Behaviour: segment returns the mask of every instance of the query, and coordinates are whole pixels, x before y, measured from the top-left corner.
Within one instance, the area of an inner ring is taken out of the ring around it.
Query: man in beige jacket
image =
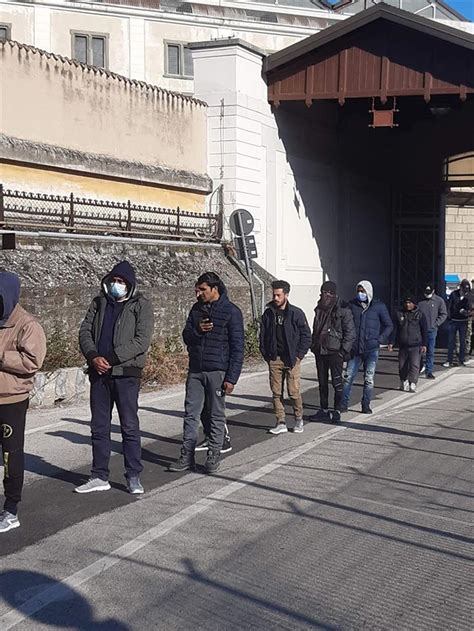
[[[4,510],[0,512],[0,534],[20,526],[17,514],[17,506],[21,499],[24,475],[24,443],[26,414],[35,373],[41,368],[46,352],[46,339],[42,328],[32,315],[19,306],[20,280],[16,274],[0,271],[0,438],[3,454],[5,499]]]

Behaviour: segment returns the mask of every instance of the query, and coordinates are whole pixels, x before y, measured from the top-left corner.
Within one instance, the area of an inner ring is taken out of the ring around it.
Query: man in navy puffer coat
[[[379,300],[373,297],[373,285],[368,281],[364,280],[359,282],[356,289],[357,297],[349,302],[349,307],[352,313],[356,329],[356,338],[352,348],[351,359],[348,364],[343,394],[342,411],[347,411],[353,382],[362,363],[364,373],[364,383],[362,399],[362,412],[368,414],[372,412],[370,405],[374,384],[374,380],[380,345],[387,344],[393,329],[392,320],[385,304]]]
[[[188,350],[189,358],[189,369],[186,388],[183,443],[179,460],[168,468],[172,471],[182,471],[194,468],[194,453],[197,440],[201,414],[205,400],[210,413],[210,426],[209,447],[205,468],[208,473],[212,473],[218,469],[220,456],[225,430],[225,394],[231,394],[239,378],[243,364],[244,350],[244,333],[242,313],[239,308],[229,300],[225,287],[218,275],[213,272],[207,272],[199,277],[196,284],[197,301],[191,309],[183,333],[183,338]]]

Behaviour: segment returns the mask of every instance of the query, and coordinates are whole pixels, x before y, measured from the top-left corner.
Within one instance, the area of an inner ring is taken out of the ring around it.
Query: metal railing
[[[174,209],[137,205],[130,202],[117,202],[105,200],[79,198],[72,193],[68,196],[53,195],[6,189],[0,183],[0,228],[10,230],[36,230],[66,233],[87,234],[163,239],[192,240],[214,242],[222,240],[223,213],[214,214],[183,211],[178,207]]]

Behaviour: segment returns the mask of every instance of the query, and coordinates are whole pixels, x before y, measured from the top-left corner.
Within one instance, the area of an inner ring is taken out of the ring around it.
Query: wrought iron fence
[[[6,189],[0,183],[0,228],[12,230],[37,230],[67,233],[90,234],[165,239],[211,241],[219,241],[222,237],[222,215],[183,211],[179,207],[172,209],[132,204],[130,201],[124,202],[79,198],[72,193],[68,196],[51,195]]]

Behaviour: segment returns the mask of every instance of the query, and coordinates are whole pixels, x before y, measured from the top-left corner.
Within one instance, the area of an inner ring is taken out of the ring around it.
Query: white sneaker
[[[98,491],[105,491],[110,489],[111,487],[108,481],[101,480],[101,479],[96,477],[92,477],[85,483],[75,488],[74,491],[77,493],[88,493]]]
[[[414,383],[410,383],[409,386],[409,390],[411,393],[415,393],[416,391],[417,385]]]
[[[425,373],[426,369],[426,366],[425,365],[421,368],[420,373],[421,374]]]
[[[452,366],[452,364],[448,361],[447,361],[442,364],[443,367],[448,368]]]
[[[408,380],[404,380],[406,381],[400,381],[400,385],[399,388],[401,391],[408,392],[409,390],[409,384]]]
[[[288,430],[287,426],[285,422],[276,422],[278,423],[274,427],[269,430],[269,433],[274,434],[279,434],[288,432]]]
[[[294,433],[303,433],[304,431],[304,425],[303,418],[298,418],[296,419],[295,420],[295,424],[293,430]]]
[[[3,533],[20,526],[20,523],[17,516],[5,510],[0,512],[0,533]]]

